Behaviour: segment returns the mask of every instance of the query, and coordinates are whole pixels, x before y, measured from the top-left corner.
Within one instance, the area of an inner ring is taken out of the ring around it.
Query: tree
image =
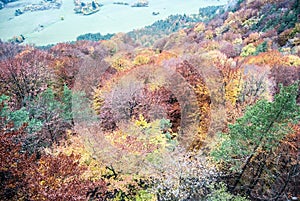
[[[30,154],[23,149],[25,138],[27,134],[25,129],[26,127],[26,123],[18,129],[11,129],[14,127],[13,123],[6,123],[7,121],[5,117],[0,117],[0,194],[1,200],[55,200],[86,200],[87,197],[93,198],[91,197],[97,198],[97,200],[105,200],[106,183],[100,179],[93,181],[83,177],[83,175],[87,169],[87,167],[79,164],[80,155],[71,154],[70,156],[60,153],[56,155],[45,154],[44,152]],[[3,105],[1,102],[0,109],[2,110]]]
[[[15,55],[19,53],[23,50],[24,50],[24,46],[20,46],[12,43],[7,43],[0,40],[0,60],[4,60],[9,58],[13,58]]]
[[[0,117],[0,144],[1,142],[0,151],[0,196],[2,200],[17,200],[19,195],[23,196],[22,189],[27,185],[23,182],[24,176],[24,172],[26,169],[30,169],[30,164],[32,164],[34,160],[34,157],[30,157],[26,154],[22,154],[21,150],[22,148],[22,138],[25,136],[24,127],[17,129],[11,129],[14,127],[13,123],[6,124],[6,117]],[[3,107],[3,103],[2,106],[0,104],[0,108]]]
[[[268,50],[268,46],[267,41],[265,41],[263,42],[257,46],[255,51],[254,55],[257,55],[262,52],[266,52]]]
[[[51,88],[47,88],[44,92],[39,95],[33,100],[28,102],[26,109],[28,111],[30,119],[35,119],[41,123],[40,129],[36,131],[29,132],[26,138],[26,146],[27,150],[32,152],[43,147],[49,147],[54,143],[58,143],[60,139],[65,138],[65,130],[71,126],[70,115],[65,113],[64,109],[68,110],[63,103],[56,99],[54,92]]]
[[[252,44],[254,43],[251,43],[247,45],[242,48],[241,56],[244,57],[251,56],[249,55],[254,55],[256,52],[256,47]]]
[[[226,100],[231,102],[234,104],[236,101],[237,96],[241,78],[241,67],[242,63],[238,60],[229,59],[220,57],[218,57],[218,58],[214,63],[214,64],[220,72],[223,78],[223,81],[226,95]]]
[[[82,177],[87,168],[86,166],[80,165],[78,161],[81,156],[72,154],[70,156],[60,153],[57,156],[53,155],[44,155],[29,169],[24,171],[26,175],[24,179],[25,179],[28,186],[27,188],[28,198],[31,200],[37,200],[35,201],[44,200],[54,201],[59,200],[85,200],[89,195],[91,198],[90,192],[96,191],[98,200],[105,200],[105,191],[106,189],[105,182],[101,180],[94,181],[90,181],[83,178]]]
[[[9,96],[14,99],[16,103],[16,107],[20,108],[26,105],[26,101],[31,100],[37,95],[45,90],[49,84],[51,75],[49,70],[47,67],[53,58],[48,54],[44,52],[37,50],[31,49],[27,49],[22,52],[13,58],[6,59],[0,62],[0,80],[1,92]]]
[[[238,98],[237,103],[238,101],[239,106],[253,105],[257,100],[261,99],[265,99],[269,100],[271,98],[273,86],[273,80],[269,78],[270,74],[270,69],[267,67],[262,67],[254,65],[245,65],[243,79],[241,89]],[[245,109],[244,107],[243,110]]]
[[[280,84],[284,85],[282,86],[287,86],[292,84],[300,80],[300,69],[299,67],[291,66],[283,66],[280,65],[276,66],[271,69],[271,73],[270,77],[274,80],[275,84],[274,91],[275,89],[275,93],[278,93],[280,89]],[[300,99],[300,95],[298,95],[297,100],[299,103]],[[300,90],[300,85],[299,88]]]
[[[211,184],[211,186],[209,186],[211,191],[206,197],[205,200],[210,201],[229,201],[227,200],[236,201],[247,201],[249,200],[244,197],[243,197],[236,195],[230,194],[232,193],[227,192],[227,188],[225,184],[224,183],[221,183],[217,184]]]
[[[210,189],[209,188],[211,184],[215,181],[218,175],[215,168],[207,159],[204,154],[200,152],[196,154],[191,152],[186,152],[185,147],[177,146],[174,152],[170,153],[165,158],[163,163],[155,164],[151,166],[151,170],[155,173],[153,178],[151,191],[156,194],[157,200],[166,201],[172,200],[172,201],[195,200],[208,200],[204,197],[209,194]]]
[[[260,100],[253,106],[248,108],[243,117],[237,119],[236,123],[228,126],[230,130],[228,134],[222,133],[219,144],[215,147],[211,154],[216,161],[222,164],[225,169],[229,170],[235,175],[232,183],[231,190],[244,190],[249,196],[260,180],[264,180],[264,182],[272,182],[266,179],[269,171],[266,167],[266,162],[269,158],[270,155],[279,144],[282,139],[290,132],[290,125],[300,120],[300,108],[296,103],[296,99],[298,91],[298,86],[295,84],[287,87],[282,87],[280,93],[275,95],[273,103],[265,100]]]
[[[20,109],[13,111],[11,111],[11,109],[8,104],[10,98],[8,96],[2,95],[0,97],[0,102],[1,106],[0,111],[0,118],[4,118],[4,120],[3,120],[5,124],[12,123],[13,125],[12,129],[18,130],[19,129],[25,124],[27,124],[27,126],[26,130],[28,131],[32,131],[32,132],[40,130],[41,126],[41,122],[35,119],[30,118],[29,113],[24,107]]]

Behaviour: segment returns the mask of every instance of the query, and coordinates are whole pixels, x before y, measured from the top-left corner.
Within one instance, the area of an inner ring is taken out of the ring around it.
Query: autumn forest
[[[0,200],[49,201],[87,200],[110,201],[245,201],[250,200],[281,201],[300,200],[300,107],[300,4],[298,0],[238,0],[233,6],[215,7],[204,17],[195,21],[185,16],[174,16],[151,26],[128,33],[119,33],[100,40],[80,40],[43,47],[0,41]]]

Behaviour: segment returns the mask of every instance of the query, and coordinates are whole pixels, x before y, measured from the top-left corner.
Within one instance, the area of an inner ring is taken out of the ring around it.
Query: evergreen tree
[[[296,102],[296,98],[298,93],[298,83],[287,87],[281,87],[280,93],[276,95],[273,102],[269,102],[265,100],[261,100],[251,107],[248,108],[243,117],[237,119],[236,123],[228,126],[230,130],[228,134],[224,133],[221,134],[220,143],[211,153],[214,159],[225,167],[230,167],[230,171],[234,173],[235,177],[232,188],[232,191],[239,186],[246,186],[248,190],[246,191],[252,190],[262,176],[264,171],[266,171],[265,165],[271,152],[274,151],[282,139],[291,132],[291,124],[299,122],[300,114],[299,106]],[[248,175],[250,169],[251,173]]]

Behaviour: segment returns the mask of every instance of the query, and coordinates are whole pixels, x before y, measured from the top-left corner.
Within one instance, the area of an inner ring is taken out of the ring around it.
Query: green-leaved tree
[[[220,142],[211,153],[214,160],[219,163],[233,175],[231,190],[240,189],[238,190],[243,190],[249,195],[259,182],[267,178],[272,180],[276,180],[276,175],[273,174],[272,177],[266,176],[271,172],[268,168],[268,160],[284,137],[291,132],[291,125],[299,122],[300,113],[299,106],[296,102],[296,98],[298,93],[298,84],[294,84],[286,87],[281,87],[280,93],[275,96],[273,101],[269,102],[265,100],[261,100],[247,109],[243,117],[237,119],[236,123],[232,125],[229,125],[229,133],[222,133],[220,136]],[[273,181],[265,181],[269,183]]]

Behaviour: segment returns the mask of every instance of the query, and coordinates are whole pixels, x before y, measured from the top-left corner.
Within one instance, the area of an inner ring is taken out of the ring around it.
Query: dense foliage
[[[208,6],[210,7],[200,8],[198,14],[188,15],[182,15],[178,14],[169,16],[167,19],[157,21],[151,25],[145,27],[141,29],[135,30],[128,33],[129,36],[136,41],[137,41],[143,45],[148,46],[153,44],[156,40],[172,33],[176,32],[181,29],[190,27],[194,26],[197,22],[201,21],[203,22],[207,22],[213,18],[216,14],[223,12],[223,6]],[[151,36],[150,38],[149,40],[149,36]]]
[[[0,41],[0,200],[123,200],[151,201],[160,200],[240,200],[289,200],[299,198],[300,178],[299,148],[300,144],[299,104],[300,96],[300,43],[299,0],[242,0],[223,8],[213,7],[201,9],[199,16],[170,16],[167,20],[158,22],[144,29],[125,34],[121,33],[113,35],[87,34],[73,43],[61,43],[45,48],[18,45]]]
[[[114,37],[114,34],[110,34],[102,35],[99,33],[91,34],[93,33],[87,33],[89,34],[84,34],[77,37],[76,39],[77,41],[80,40],[87,40],[94,41],[105,40],[109,40],[113,35]]]
[[[298,91],[298,86],[293,85],[281,89],[280,93],[276,95],[273,102],[269,102],[261,100],[251,107],[248,108],[242,118],[237,119],[235,124],[229,126],[230,131],[220,137],[220,144],[216,146],[212,152],[213,157],[225,167],[229,167],[232,172],[238,172],[231,187],[234,190],[244,191],[256,198],[260,198],[277,199],[281,197],[281,192],[287,189],[292,191],[288,193],[294,194],[292,186],[296,184],[295,176],[299,170],[296,160],[298,159],[290,153],[290,160],[294,162],[287,164],[282,158],[276,158],[278,165],[274,164],[274,159],[273,157],[277,155],[276,150],[279,145],[284,139],[287,134],[294,132],[291,125],[299,122],[300,114],[299,107],[296,103],[296,98]],[[285,170],[281,169],[281,164],[285,166]],[[268,186],[272,186],[272,190],[268,190]],[[275,183],[281,183],[281,186]],[[288,172],[288,177],[286,172]]]

